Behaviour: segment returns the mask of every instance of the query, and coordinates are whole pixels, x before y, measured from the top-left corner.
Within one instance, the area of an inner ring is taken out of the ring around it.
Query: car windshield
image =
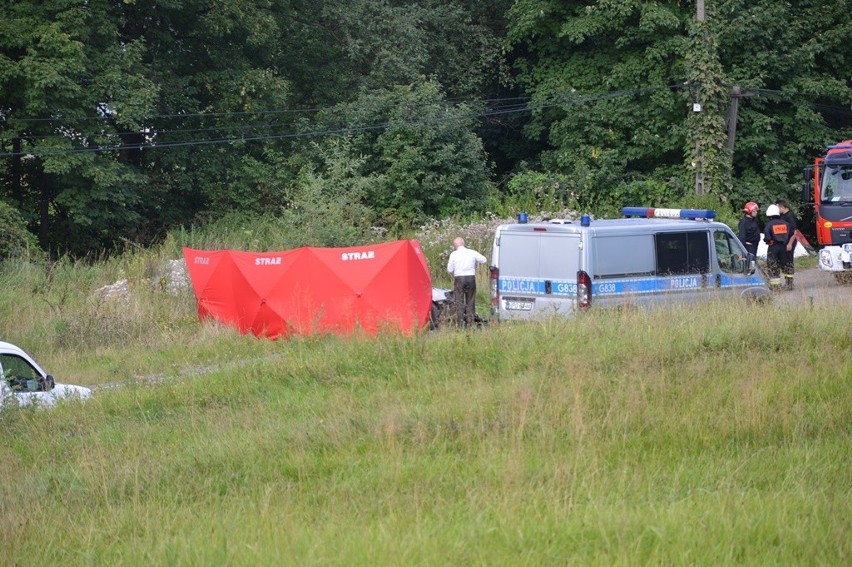
[[[852,204],[852,165],[843,165],[841,166],[828,166],[824,173],[822,181],[821,203],[847,203]]]

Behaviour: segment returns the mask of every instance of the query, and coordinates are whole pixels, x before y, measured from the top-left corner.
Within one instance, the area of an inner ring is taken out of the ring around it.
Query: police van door
[[[714,285],[721,295],[757,299],[768,296],[769,291],[766,282],[761,272],[753,265],[748,257],[747,252],[739,240],[732,232],[722,229],[713,230],[714,274]]]
[[[710,235],[708,230],[688,230],[659,232],[655,236],[657,280],[654,285],[654,294],[655,300],[667,303],[690,303],[706,299],[717,291],[713,281],[709,243]]]
[[[580,237],[578,233],[559,232],[558,230],[534,231],[528,229],[521,231],[505,231],[499,237],[499,274],[498,287],[500,295],[499,314],[500,319],[524,319],[552,314],[569,315],[576,310],[577,278],[580,254]]]

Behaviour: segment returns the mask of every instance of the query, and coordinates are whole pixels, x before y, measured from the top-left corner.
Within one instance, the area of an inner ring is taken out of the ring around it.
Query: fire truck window
[[[843,170],[840,176],[838,192],[841,200],[847,201],[852,199],[852,168],[846,166]]]

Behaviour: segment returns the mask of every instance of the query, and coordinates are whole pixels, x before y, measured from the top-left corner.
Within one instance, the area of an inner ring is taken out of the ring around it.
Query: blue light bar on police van
[[[622,211],[623,217],[660,218],[683,219],[705,219],[709,220],[716,217],[716,213],[714,210],[700,209],[681,209],[659,208],[635,207],[623,207]]]

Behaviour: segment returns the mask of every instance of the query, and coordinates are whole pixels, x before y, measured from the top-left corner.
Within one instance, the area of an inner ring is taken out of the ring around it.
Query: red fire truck
[[[822,248],[819,252],[819,268],[833,273],[838,281],[846,283],[852,282],[852,140],[847,140],[837,144],[828,146],[826,154],[815,159],[814,165],[804,168],[803,200],[813,205],[817,239]]]

